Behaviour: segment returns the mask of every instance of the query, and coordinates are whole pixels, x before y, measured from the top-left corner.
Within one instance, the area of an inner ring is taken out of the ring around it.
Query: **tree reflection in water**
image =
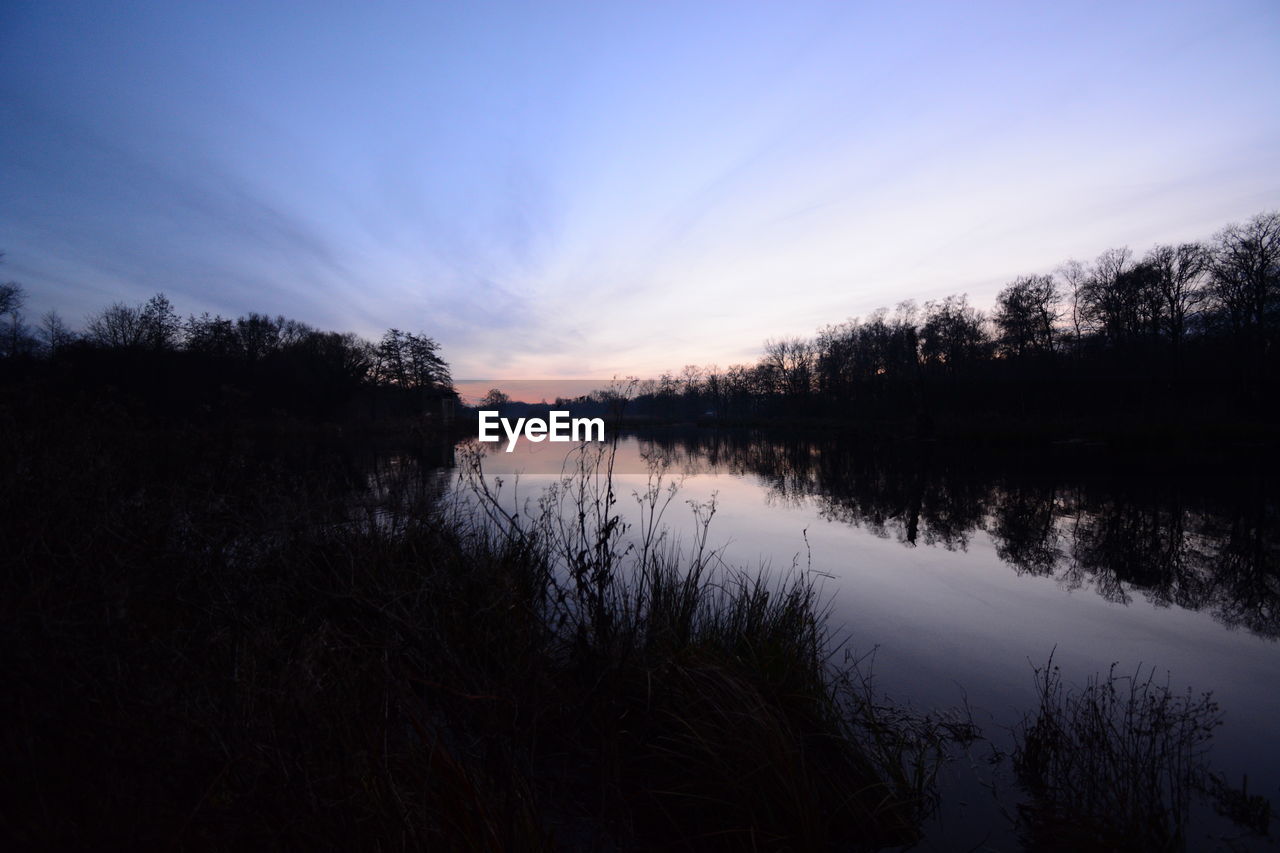
[[[1209,473],[1180,470],[1155,474],[1139,468],[1116,471],[1105,453],[1077,449],[1048,454],[979,450],[928,443],[861,445],[833,438],[781,436],[760,432],[668,432],[639,436],[642,447],[672,455],[688,473],[715,472],[756,476],[768,487],[770,500],[782,505],[812,504],[824,520],[855,526],[910,547],[921,545],[965,551],[976,532],[990,536],[998,557],[1018,573],[1053,578],[1070,589],[1090,588],[1109,601],[1127,604],[1139,595],[1156,605],[1210,611],[1219,622],[1270,638],[1280,637],[1280,514],[1264,473],[1243,463]]]

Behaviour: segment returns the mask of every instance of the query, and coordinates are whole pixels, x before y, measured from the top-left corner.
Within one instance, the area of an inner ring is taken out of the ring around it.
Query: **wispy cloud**
[[[393,325],[437,336],[461,375],[603,376],[744,359],[767,336],[795,334],[910,297],[922,300],[965,289],[982,303],[1012,274],[1049,269],[1069,255],[1089,257],[1110,245],[1204,236],[1223,223],[1280,204],[1280,115],[1257,107],[1280,97],[1280,15],[1271,3],[1186,3],[1153,18],[1141,4],[1071,5],[1045,10],[932,3],[875,9],[820,2],[770,6],[468,6],[296,11],[273,3],[233,3],[197,11],[166,4],[30,6],[9,10],[0,37],[0,248],[32,292],[32,305],[79,317],[115,298],[138,299],[163,288],[185,311],[269,311],[372,336]]]

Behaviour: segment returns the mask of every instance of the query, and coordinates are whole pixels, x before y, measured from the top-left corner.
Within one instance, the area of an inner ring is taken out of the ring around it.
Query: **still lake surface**
[[[1001,747],[1008,745],[1008,730],[1036,705],[1032,668],[1053,659],[1069,684],[1082,685],[1090,675],[1154,668],[1175,691],[1211,692],[1223,709],[1224,725],[1215,732],[1211,763],[1237,786],[1247,772],[1250,791],[1280,801],[1280,509],[1267,471],[1245,465],[1191,465],[1176,457],[1156,466],[1121,463],[1098,448],[1064,445],[1049,453],[993,451],[922,442],[856,446],[841,438],[677,430],[626,435],[619,443],[614,473],[620,515],[635,520],[635,499],[649,481],[651,459],[666,459],[665,481],[680,485],[662,521],[688,542],[696,527],[689,502],[717,501],[709,539],[730,566],[784,573],[793,566],[823,573],[832,632],[858,656],[874,650],[874,681],[883,695],[922,710],[968,706],[987,736]],[[943,780],[944,807],[927,847],[1007,849],[1010,838],[995,802],[962,766]],[[561,474],[570,445],[521,441],[513,452],[488,452],[484,475],[502,478],[505,498],[513,506],[530,505]]]

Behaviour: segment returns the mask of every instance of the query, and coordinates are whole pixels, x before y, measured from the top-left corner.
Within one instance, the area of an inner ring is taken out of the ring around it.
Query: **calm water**
[[[1007,730],[1036,704],[1032,671],[1052,654],[1070,683],[1117,665],[1124,673],[1151,666],[1177,690],[1212,691],[1226,715],[1214,738],[1213,764],[1236,783],[1248,772],[1250,792],[1267,794],[1280,807],[1280,645],[1280,527],[1275,495],[1265,473],[1245,467],[1194,472],[1177,459],[1161,471],[1121,469],[1094,449],[1065,447],[1051,457],[987,453],[918,444],[859,449],[836,439],[794,439],[704,432],[628,436],[622,441],[615,470],[623,516],[636,514],[630,493],[648,482],[646,456],[669,459],[666,479],[681,485],[664,518],[675,534],[692,535],[693,515],[685,501],[717,500],[710,536],[730,565],[784,571],[794,564],[827,574],[824,590],[831,600],[831,626],[856,654],[875,650],[874,673],[879,688],[893,699],[924,709],[968,704],[989,738],[1007,745]],[[959,762],[949,778],[943,824],[932,828],[930,842],[947,849],[982,844],[988,826],[1000,824],[994,805]],[[503,477],[505,495],[523,503],[559,476],[568,446],[523,442],[511,453],[489,453],[485,474]],[[986,841],[995,850],[1008,847],[1008,832],[998,829]]]

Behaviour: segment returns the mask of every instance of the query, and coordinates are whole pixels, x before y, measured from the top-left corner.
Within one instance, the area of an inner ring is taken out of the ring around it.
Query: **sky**
[[[765,338],[798,335],[902,301],[964,293],[983,308],[1010,279],[1117,246],[1207,238],[1227,223],[1280,207],[1280,3],[1267,2],[1103,3],[525,2],[32,2],[6,0],[0,15],[0,274],[26,287],[30,316],[55,308],[75,327],[105,305],[165,292],[183,314],[269,312],[373,338],[391,326],[436,337],[456,377],[644,377],[684,366],[754,361]]]

